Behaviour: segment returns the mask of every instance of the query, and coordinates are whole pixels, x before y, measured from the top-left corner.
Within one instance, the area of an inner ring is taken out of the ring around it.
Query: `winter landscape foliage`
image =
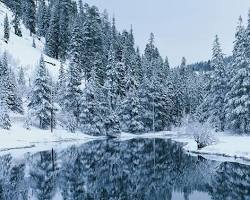
[[[250,133],[250,13],[247,27],[245,29],[241,17],[236,30],[233,54],[230,58],[224,57],[220,44],[218,36],[215,37],[212,53],[212,59],[208,62],[200,63],[188,66],[184,56],[179,67],[169,67],[168,58],[162,58],[155,44],[154,34],[151,33],[145,49],[142,53],[135,44],[133,29],[120,31],[116,27],[115,18],[110,19],[107,11],[100,12],[97,7],[70,0],[15,0],[4,0],[6,12],[3,23],[3,42],[5,46],[11,45],[13,38],[29,37],[32,41],[29,46],[35,51],[40,51],[40,60],[30,73],[24,67],[14,63],[13,59],[18,52],[2,51],[0,66],[0,128],[9,130],[15,122],[11,117],[13,113],[23,115],[24,128],[30,130],[35,127],[46,130],[60,127],[73,133],[77,131],[96,136],[104,135],[114,137],[119,136],[122,131],[137,134],[154,131],[170,130],[174,127],[182,125],[183,118],[187,116],[195,123],[209,124],[217,131],[229,131],[246,134]],[[52,68],[59,69],[56,76],[50,73]]]

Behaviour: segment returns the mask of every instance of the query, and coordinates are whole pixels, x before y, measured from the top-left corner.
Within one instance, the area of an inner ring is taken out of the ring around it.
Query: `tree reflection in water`
[[[192,199],[192,192],[199,192],[215,200],[228,199],[250,199],[250,166],[226,162],[222,163],[191,156],[184,153],[181,145],[168,140],[155,139],[155,150],[154,147],[154,139],[132,139],[134,140],[123,141],[111,140],[90,142],[79,147],[73,146],[63,151],[52,154],[50,151],[40,152],[33,155],[28,155],[24,160],[14,160],[10,155],[0,156],[0,199],[6,200],[21,199],[30,199],[30,197],[41,200],[49,200],[56,196],[60,199],[71,200],[93,199],[102,200],[108,199],[131,200],[144,200],[161,199],[168,200],[172,199],[174,193],[179,193],[185,199]]]

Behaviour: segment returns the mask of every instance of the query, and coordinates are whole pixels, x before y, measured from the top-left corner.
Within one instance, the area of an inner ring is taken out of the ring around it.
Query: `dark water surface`
[[[238,200],[250,199],[250,166],[235,163],[225,162],[218,162],[205,159],[201,157],[195,157],[185,154],[180,144],[175,143],[170,140],[156,139],[134,139],[127,141],[106,140],[89,142],[79,147],[72,147],[59,152],[46,151],[37,153],[33,155],[27,155],[25,159],[15,160],[10,155],[0,156],[0,199],[17,200],[31,199],[48,200],[52,199],[79,200],[89,199],[106,200],[172,200],[205,200],[209,199],[220,200],[227,199]]]

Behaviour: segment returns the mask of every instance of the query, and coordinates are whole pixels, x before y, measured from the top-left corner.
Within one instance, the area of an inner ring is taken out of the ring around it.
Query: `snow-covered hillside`
[[[3,39],[4,30],[3,32],[4,23],[4,19],[7,13],[10,23],[13,18],[13,13],[0,1],[0,47],[1,45],[0,52],[6,51],[9,57],[9,61],[12,67],[17,70],[21,65],[25,69],[26,79],[31,78],[33,74],[41,56],[43,52],[44,44],[44,38],[39,39],[38,37],[34,36],[36,48],[32,47],[33,40],[33,36],[30,36],[30,32],[25,27],[22,23],[21,25],[22,37],[15,35],[14,32],[13,26],[11,26],[10,35],[10,39],[7,44]],[[52,77],[56,78],[58,76],[58,72],[60,64],[61,63],[57,60],[44,55],[45,61],[47,61],[46,66],[50,73]],[[47,63],[54,63],[50,64]]]

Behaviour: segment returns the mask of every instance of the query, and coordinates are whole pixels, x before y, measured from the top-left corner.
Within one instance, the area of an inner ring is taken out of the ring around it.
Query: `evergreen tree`
[[[59,20],[59,12],[58,14],[59,6],[57,2],[53,7],[51,12],[51,16],[49,24],[49,28],[47,32],[46,37],[45,52],[46,52],[48,56],[58,59],[59,57],[59,33],[60,29]]]
[[[109,16],[106,10],[105,9],[102,15],[102,19],[101,17],[102,22],[101,22],[103,34],[103,65],[106,66],[108,65],[108,59],[110,46],[112,42],[112,35],[111,24],[109,20]]]
[[[26,4],[23,6],[25,6],[25,10],[23,18],[24,18],[24,23],[26,26],[30,31],[30,35],[35,34],[36,32],[36,5],[34,0],[26,0]]]
[[[81,101],[82,101],[81,106],[81,113],[80,118],[81,130],[86,133],[92,135],[100,135],[104,134],[104,125],[103,120],[101,116],[102,102],[100,102],[100,97],[98,96],[100,91],[100,88],[98,88],[97,82],[94,70],[93,68],[91,77],[86,85],[85,90],[84,88],[83,95]]]
[[[11,126],[11,123],[10,118],[8,112],[7,99],[6,92],[7,94],[6,88],[3,87],[4,84],[3,83],[1,78],[0,85],[0,128],[9,130]]]
[[[67,81],[65,72],[64,67],[65,66],[61,63],[59,71],[59,74],[57,88],[57,100],[60,106],[63,107],[65,93],[66,91],[66,81]]]
[[[51,108],[52,110],[51,101],[51,88],[49,84],[49,80],[48,73],[46,69],[43,56],[41,56],[40,63],[37,69],[33,87],[32,90],[32,94],[28,107],[33,116],[35,116],[39,121],[39,126],[41,129],[45,129],[49,128],[51,121]]]
[[[123,127],[124,125],[123,130],[132,133],[137,133],[135,134],[142,133],[144,130],[144,125],[142,119],[142,113],[141,113],[143,109],[142,108],[138,92],[134,89],[131,88],[128,92],[125,99],[124,99],[122,107],[122,118],[121,120]]]
[[[81,69],[81,60],[83,49],[83,37],[81,31],[81,26],[80,22],[81,22],[79,17],[77,17],[74,23],[74,24],[71,35],[70,47],[70,51],[69,56],[72,61],[76,66],[77,64],[78,71],[79,69],[81,73],[83,72]],[[81,74],[78,75],[82,76]]]
[[[20,96],[18,96],[17,86],[14,72],[13,72],[9,66],[8,61],[7,54],[8,53],[4,52],[2,60],[0,67],[0,72],[1,70],[0,76],[2,80],[3,86],[6,90],[7,98],[7,102],[8,108],[15,112],[21,113],[22,115],[23,111],[22,104],[22,100]]]
[[[25,113],[24,112],[23,107],[22,97],[19,93],[18,88],[16,81],[15,75],[13,71],[10,71],[10,83],[9,92],[10,90],[9,97],[9,106],[12,111],[17,112],[21,114]]]
[[[47,17],[47,8],[44,0],[40,0],[42,1],[39,1],[37,12],[36,18],[37,26],[37,32],[38,36],[45,37],[48,25],[47,22],[48,22]]]
[[[250,78],[249,80],[250,73],[249,60],[248,62],[246,47],[247,40],[246,39],[244,26],[242,24],[242,19],[240,16],[238,27],[237,25],[236,39],[234,43],[234,46],[232,62],[232,69],[231,73],[229,77],[230,78],[229,83],[229,90],[226,96],[226,112],[227,122],[228,128],[244,133],[248,133],[250,130],[250,125],[249,127],[250,120],[249,111],[250,95],[249,90],[250,92]]]
[[[4,38],[6,42],[8,42],[10,37],[10,29],[9,22],[7,14],[6,15],[4,19]]]
[[[208,118],[207,120],[219,131],[223,131],[225,126],[225,98],[224,100],[226,93],[226,77],[224,60],[222,52],[219,41],[218,36],[216,36],[215,39],[213,49],[213,56],[211,61],[211,65],[214,70],[213,71],[210,79],[211,81],[210,85],[210,89],[203,104],[204,107],[207,107],[207,112]]]
[[[73,12],[72,14],[72,4],[71,0],[61,0],[59,3],[59,25],[60,32],[59,33],[59,43],[58,45],[59,57],[64,60],[66,59],[67,51],[68,53],[68,48],[70,41],[70,31],[69,27],[71,20],[71,18],[75,17]]]
[[[103,55],[103,42],[101,20],[99,12],[97,8],[98,7],[92,6],[94,7],[90,7],[87,5],[85,5],[86,14],[85,21],[83,28],[83,42],[82,61],[81,60],[83,69],[82,70],[84,73],[86,81],[91,75],[92,68],[94,67],[92,62],[95,58],[97,54],[102,55]]]
[[[20,67],[20,69],[18,73],[17,83],[17,87],[19,92],[19,96],[22,97],[23,97],[26,91],[26,83],[24,73],[23,67]]]
[[[105,125],[106,135],[111,136],[116,136],[120,134],[120,125],[118,116],[118,112],[121,101],[120,102],[121,94],[121,87],[120,81],[122,80],[118,80],[120,76],[118,67],[122,67],[122,65],[118,65],[118,64],[115,59],[115,52],[112,44],[110,49],[109,56],[109,57],[107,69],[107,77],[105,81],[104,87],[106,91],[106,93],[105,91],[107,101],[106,108],[107,112],[106,113]]]
[[[68,74],[68,79],[66,88],[66,92],[64,102],[64,109],[69,115],[74,117],[75,119],[70,118],[72,123],[73,121],[76,126],[78,126],[80,113],[80,100],[82,93],[81,89],[80,88],[82,78],[81,67],[80,63],[81,64],[82,36],[80,30],[80,21],[78,17],[75,22],[74,27],[72,32],[71,43],[70,62]],[[73,128],[76,129],[77,127]],[[72,125],[69,126],[72,127]]]

